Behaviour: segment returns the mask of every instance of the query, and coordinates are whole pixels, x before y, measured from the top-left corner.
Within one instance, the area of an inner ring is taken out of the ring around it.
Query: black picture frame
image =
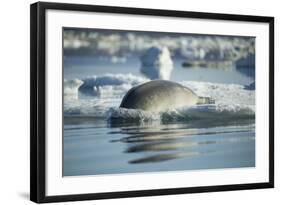
[[[182,194],[204,192],[239,190],[251,189],[270,188],[274,188],[274,17],[225,14],[179,11],[136,8],[117,7],[75,4],[55,3],[39,2],[31,5],[30,10],[30,200],[39,203],[85,200],[91,200],[130,197],[178,194]],[[269,25],[269,118],[269,181],[260,183],[238,184],[234,184],[215,186],[194,187],[151,190],[126,191],[118,192],[96,193],[51,196],[46,196],[46,152],[46,129],[45,125],[46,109],[46,92],[45,94],[46,84],[45,77],[46,69],[45,48],[46,50],[45,41],[46,33],[45,29],[46,23],[46,9],[59,10],[110,13],[117,13],[135,15],[144,15],[164,17],[178,17],[183,18],[206,19],[255,22],[261,22]]]

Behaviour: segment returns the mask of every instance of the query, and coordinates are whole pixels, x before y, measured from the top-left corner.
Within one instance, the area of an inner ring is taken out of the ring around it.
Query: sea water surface
[[[192,89],[197,95],[215,98],[215,104],[201,105],[168,110],[160,113],[119,108],[122,99],[128,90],[136,85],[149,81],[139,73],[140,64],[137,58],[131,58],[125,63],[110,64],[106,59],[78,57],[64,58],[64,117],[63,160],[63,175],[66,176],[152,172],[186,170],[255,167],[255,91],[246,88],[254,81],[253,71],[249,69],[239,70],[235,68],[219,69],[205,68],[195,69],[183,68],[180,60],[174,62],[174,68],[171,79]]]

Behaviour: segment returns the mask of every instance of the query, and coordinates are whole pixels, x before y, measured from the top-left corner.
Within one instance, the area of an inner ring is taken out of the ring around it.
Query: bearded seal
[[[178,108],[186,106],[193,106],[199,104],[213,104],[214,100],[208,97],[202,97],[198,96],[190,89],[178,83],[166,80],[153,80],[134,87],[130,89],[124,97],[120,105],[121,108],[134,109],[139,109],[147,111],[161,112],[166,110]]]

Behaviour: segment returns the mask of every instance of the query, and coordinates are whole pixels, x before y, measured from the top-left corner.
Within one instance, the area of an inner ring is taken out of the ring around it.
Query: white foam
[[[116,108],[115,108],[111,108],[107,114],[108,116],[108,120],[113,121],[115,120],[120,122],[125,121],[138,122],[155,121],[159,121],[161,118],[161,114],[156,112],[150,112],[137,109]]]

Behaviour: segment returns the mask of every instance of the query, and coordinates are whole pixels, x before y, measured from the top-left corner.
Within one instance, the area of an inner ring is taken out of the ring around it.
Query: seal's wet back
[[[138,109],[157,112],[186,106],[190,106],[203,103],[207,104],[211,101],[209,99],[202,97],[198,97],[193,91],[186,87],[180,84],[171,81],[163,80],[155,80],[136,86],[129,90],[121,102],[120,107],[124,108],[133,109]]]

